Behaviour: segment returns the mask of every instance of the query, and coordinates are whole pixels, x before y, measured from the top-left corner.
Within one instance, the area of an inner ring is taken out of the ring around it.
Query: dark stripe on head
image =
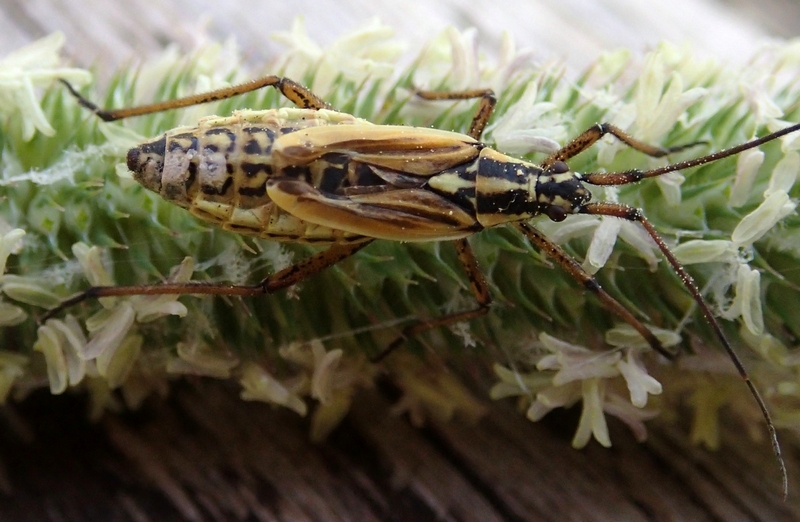
[[[570,203],[573,207],[577,207],[587,202],[591,196],[578,178],[573,178],[568,180],[557,182],[546,176],[541,176],[537,185],[537,191],[539,195],[544,195],[548,201],[552,201],[559,196]]]

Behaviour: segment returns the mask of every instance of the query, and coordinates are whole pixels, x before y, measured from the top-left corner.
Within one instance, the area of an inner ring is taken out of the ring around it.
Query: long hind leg
[[[270,294],[298,283],[310,276],[314,275],[352,255],[368,245],[373,240],[366,240],[361,242],[334,244],[327,249],[317,253],[267,277],[256,285],[237,285],[226,283],[206,283],[194,282],[123,286],[104,286],[92,287],[64,300],[56,307],[45,313],[39,320],[43,322],[68,308],[90,299],[117,296],[152,295],[205,295],[250,296]]]
[[[144,115],[226,99],[267,87],[273,87],[300,108],[318,109],[333,109],[325,101],[305,87],[290,79],[278,76],[270,75],[248,82],[207,92],[166,101],[133,107],[110,110],[101,109],[95,104],[81,95],[71,84],[64,80],[62,82],[81,105],[94,113],[104,121],[114,121],[130,117]]]

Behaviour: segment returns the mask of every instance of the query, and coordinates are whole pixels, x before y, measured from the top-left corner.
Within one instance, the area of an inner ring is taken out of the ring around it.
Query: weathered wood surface
[[[619,424],[612,424],[613,449],[606,450],[593,443],[584,451],[574,451],[569,445],[577,420],[574,412],[557,414],[536,425],[528,422],[505,404],[490,405],[488,416],[476,426],[453,424],[416,429],[389,413],[389,400],[377,390],[362,397],[343,426],[322,446],[308,443],[306,422],[289,412],[240,401],[235,387],[202,381],[178,384],[167,399],[152,398],[140,412],[106,416],[98,425],[87,423],[84,399],[38,393],[21,404],[0,411],[0,520],[461,520],[800,520],[800,457],[784,433],[792,490],[786,504],[780,499],[778,474],[768,444],[751,442],[736,426],[728,426],[720,452],[710,453],[687,444],[686,426],[651,425],[651,440],[640,446]],[[295,14],[305,13],[309,30],[324,43],[378,13],[415,47],[450,23],[463,27],[476,25],[489,48],[498,44],[500,31],[508,28],[520,45],[538,48],[543,58],[562,57],[578,69],[604,50],[620,46],[644,49],[663,38],[694,40],[700,51],[733,59],[746,55],[755,42],[773,34],[790,35],[798,33],[797,3],[773,0],[752,15],[746,2],[730,3],[745,10],[722,11],[714,2],[619,2],[599,7],[596,2],[520,2],[505,7],[494,2],[435,3],[342,1],[320,12],[319,3],[307,2],[103,1],[6,0],[0,4],[0,55],[56,29],[67,33],[67,53],[80,65],[96,64],[108,71],[128,60],[154,53],[169,41],[189,48],[206,34],[221,40],[234,33],[254,63],[265,63],[275,48],[268,34],[288,29]],[[201,18],[208,17],[208,31],[202,31]],[[776,4],[782,15],[769,14]]]
[[[306,423],[290,412],[240,400],[236,390],[223,384],[197,381],[175,385],[169,398],[151,400],[140,412],[107,416],[95,426],[85,420],[85,402],[79,397],[53,397],[41,392],[21,405],[7,409],[0,424],[0,520],[356,520],[629,520],[796,520],[800,509],[800,491],[795,480],[791,498],[784,504],[771,450],[728,429],[722,450],[713,454],[688,445],[682,429],[656,425],[647,444],[637,444],[623,426],[612,424],[613,449],[607,450],[594,443],[581,452],[569,447],[578,412],[556,415],[541,424],[531,424],[502,404],[494,405],[485,419],[476,426],[453,423],[416,429],[389,413],[389,402],[377,392],[363,394],[345,423],[322,445],[308,443]],[[796,451],[788,452],[791,470],[800,469]]]

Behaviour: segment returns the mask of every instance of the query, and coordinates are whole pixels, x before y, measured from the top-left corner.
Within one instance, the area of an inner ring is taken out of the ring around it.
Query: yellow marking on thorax
[[[455,193],[459,190],[472,188],[475,186],[475,182],[464,178],[456,173],[447,173],[435,176],[434,176],[428,181],[428,185],[435,190],[446,193]]]
[[[528,184],[500,178],[482,177],[480,179],[480,192],[482,196],[490,196],[494,194],[502,194],[511,191],[527,190]]]

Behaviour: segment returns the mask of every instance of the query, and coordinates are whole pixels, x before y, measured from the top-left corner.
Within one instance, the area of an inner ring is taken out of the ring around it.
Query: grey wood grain
[[[532,424],[503,404],[492,405],[489,414],[476,425],[454,422],[417,429],[390,413],[390,404],[379,391],[361,395],[348,419],[323,445],[309,443],[307,422],[288,411],[241,401],[233,387],[217,382],[194,381],[174,385],[168,398],[151,398],[139,412],[107,416],[97,425],[86,420],[84,399],[79,396],[54,397],[43,391],[3,411],[0,421],[0,520],[465,520],[629,520],[795,520],[800,512],[800,497],[796,484],[788,501],[783,503],[771,450],[727,429],[720,452],[710,453],[687,444],[684,422],[677,427],[656,425],[647,444],[637,444],[624,427],[612,422],[613,449],[593,444],[579,452],[569,446],[578,411],[557,413],[543,423]],[[798,470],[797,451],[789,451],[789,469]]]

